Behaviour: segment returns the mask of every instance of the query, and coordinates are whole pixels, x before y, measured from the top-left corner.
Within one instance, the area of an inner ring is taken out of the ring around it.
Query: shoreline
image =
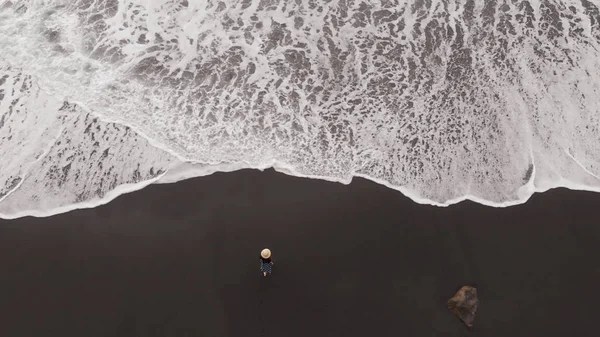
[[[566,189],[572,191],[578,191],[600,193],[600,188],[589,186],[577,185],[572,182],[568,184],[563,182],[551,187],[533,188],[526,192],[526,197],[522,200],[516,200],[499,203],[483,199],[469,194],[440,203],[426,198],[417,197],[406,188],[392,186],[385,181],[363,175],[354,175],[348,181],[332,179],[326,177],[299,175],[284,166],[278,166],[273,163],[264,167],[247,167],[240,164],[229,164],[209,165],[181,162],[181,163],[167,171],[151,179],[135,183],[123,184],[110,191],[102,198],[62,206],[48,210],[28,210],[20,211],[10,214],[0,213],[0,220],[12,220],[29,217],[45,218],[79,210],[91,209],[108,204],[120,196],[140,191],[152,185],[157,185],[181,183],[185,181],[207,177],[216,174],[221,174],[242,171],[250,171],[267,172],[272,171],[295,178],[314,180],[345,185],[349,185],[358,179],[366,180],[389,189],[405,197],[418,204],[436,207],[449,207],[466,202],[476,203],[482,206],[502,209],[525,204],[535,195],[558,189]],[[174,171],[175,177],[169,176],[170,171]],[[194,167],[197,165],[204,165],[201,167]],[[12,192],[3,197],[8,197]],[[529,183],[521,187],[527,187]],[[182,167],[190,166],[186,169]]]
[[[597,333],[595,292],[600,281],[600,223],[597,211],[600,193],[557,189],[534,194],[527,203],[505,208],[494,208],[467,201],[444,208],[418,204],[397,191],[364,179],[355,179],[348,185],[290,176],[273,171],[242,170],[189,179],[175,183],[156,184],[119,196],[105,205],[41,218],[29,217],[0,221],[0,264],[4,294],[0,309],[5,314],[0,334],[4,336],[207,336],[362,336],[366,335],[455,336],[593,336]],[[446,303],[463,284],[478,288],[480,304],[472,331],[448,311]],[[260,277],[258,255],[264,246],[271,248],[275,264],[272,277]]]

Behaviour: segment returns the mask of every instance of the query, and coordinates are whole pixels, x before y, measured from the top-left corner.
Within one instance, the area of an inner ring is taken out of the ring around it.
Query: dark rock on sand
[[[463,286],[448,302],[448,308],[466,324],[470,328],[472,327],[475,316],[479,303],[477,296],[477,289],[469,286]]]

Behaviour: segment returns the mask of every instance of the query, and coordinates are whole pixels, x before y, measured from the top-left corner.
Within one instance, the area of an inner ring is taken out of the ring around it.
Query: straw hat
[[[268,249],[266,248],[261,251],[261,257],[265,259],[266,259],[270,258],[271,254],[271,251]]]

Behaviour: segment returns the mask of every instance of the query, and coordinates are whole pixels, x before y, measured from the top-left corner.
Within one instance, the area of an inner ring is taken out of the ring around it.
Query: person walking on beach
[[[271,251],[266,248],[261,251],[260,258],[260,269],[262,273],[263,271],[263,276],[267,276],[267,275],[272,273],[272,265],[274,264],[271,259]]]

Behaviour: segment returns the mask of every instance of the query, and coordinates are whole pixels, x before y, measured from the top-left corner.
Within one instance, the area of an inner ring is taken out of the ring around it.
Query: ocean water
[[[594,0],[220,0],[0,0],[0,217],[11,218],[27,215],[43,216],[104,203],[119,195],[155,183],[166,183],[220,171],[271,167],[292,175],[349,183],[353,177],[364,177],[400,191],[417,202],[443,206],[469,199],[488,205],[502,207],[525,202],[533,193],[561,186],[600,192],[600,3]]]

